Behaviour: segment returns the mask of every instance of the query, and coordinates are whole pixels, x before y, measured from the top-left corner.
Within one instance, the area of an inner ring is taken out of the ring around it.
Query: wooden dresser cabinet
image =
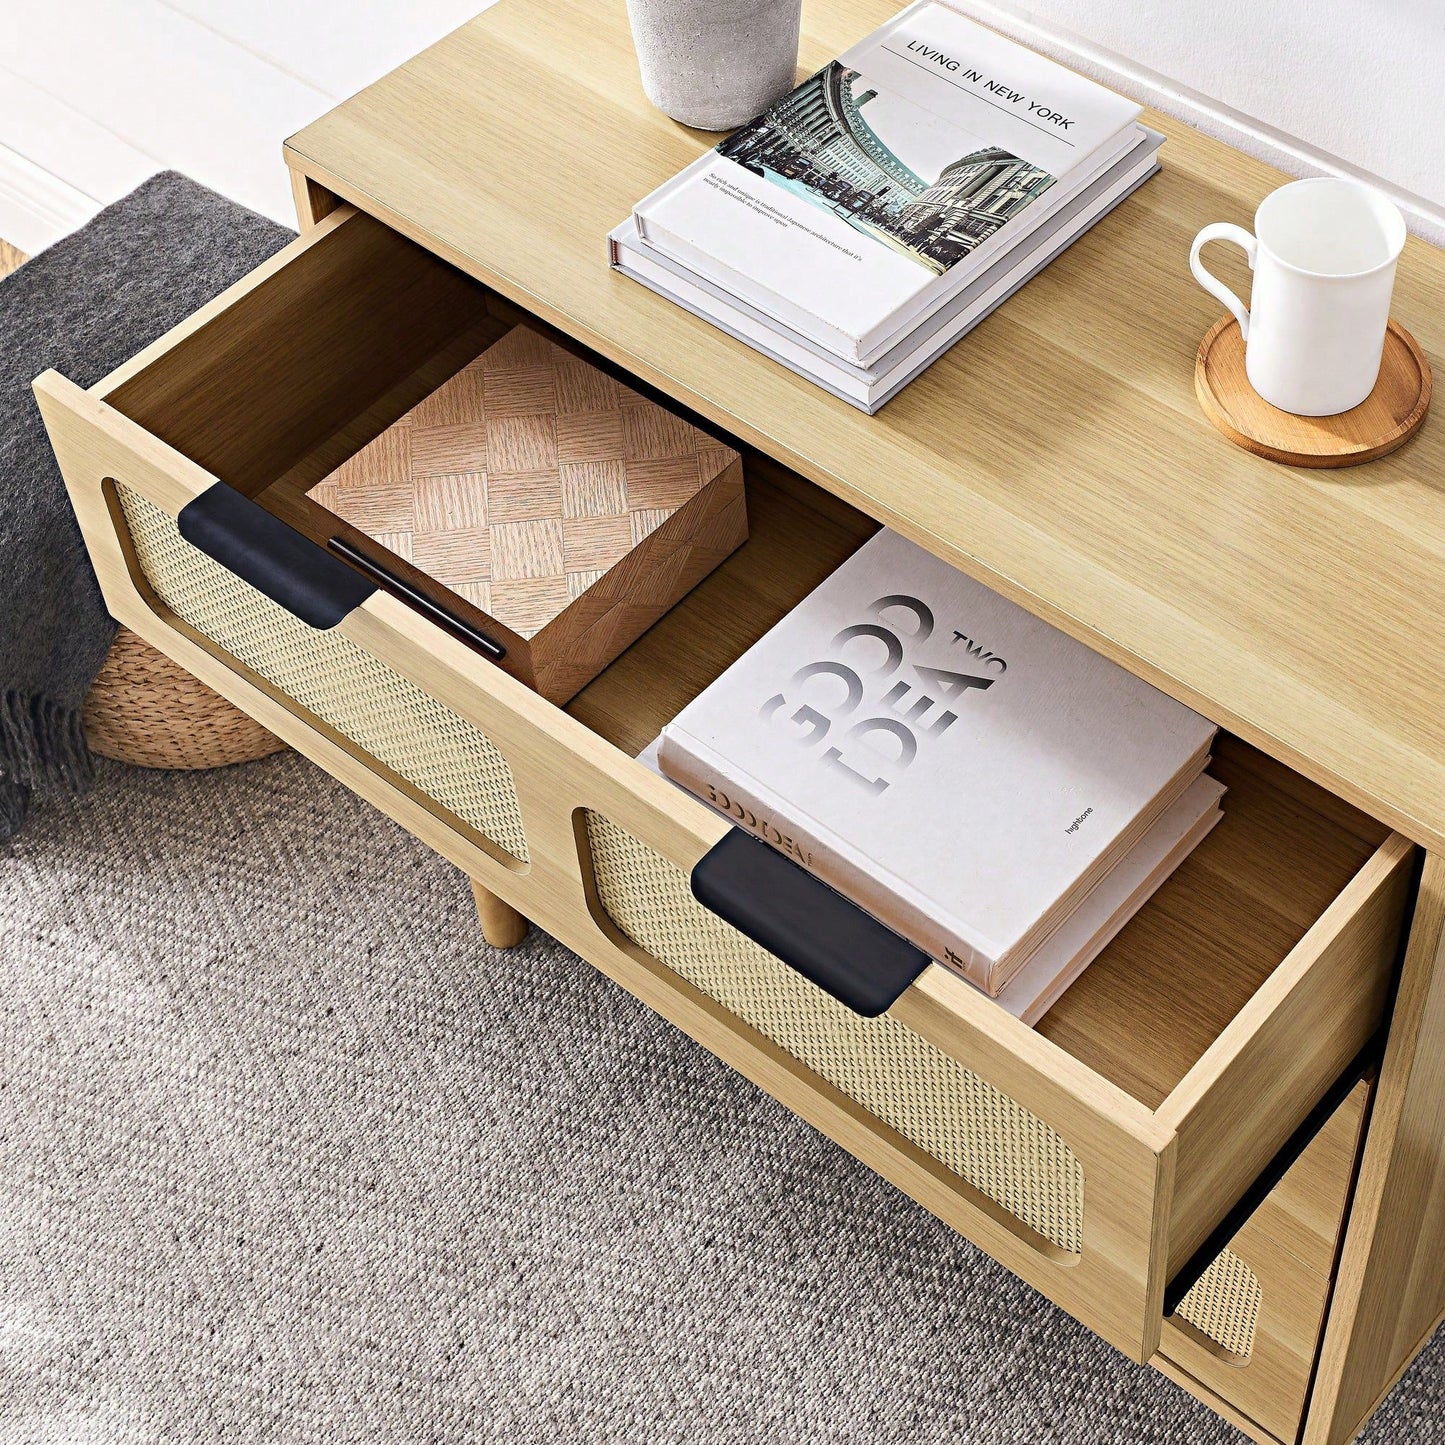
[[[1445,985],[1438,968],[1445,897],[1445,609],[1438,603],[1445,549],[1445,441],[1434,423],[1393,456],[1351,472],[1310,473],[1273,466],[1229,446],[1199,413],[1191,393],[1194,347],[1215,316],[1187,274],[1188,241],[1204,221],[1246,217],[1279,175],[1163,117],[1165,170],[873,418],[865,417],[606,268],[605,231],[710,142],[665,120],[642,97],[621,0],[505,0],[289,142],[302,237],[89,391],[47,372],[35,388],[110,607],[116,616],[466,871],[493,941],[513,944],[531,918],[1133,1358],[1154,1363],[1259,1440],[1333,1445],[1351,1436],[1445,1310],[1445,1258],[1435,1245],[1445,1201]],[[876,1019],[851,1012],[695,901],[688,874],[728,825],[632,760],[662,725],[883,523],[893,527],[1217,721],[1226,819],[1034,1031],[937,966]],[[289,525],[299,497],[520,320],[680,410],[745,456],[751,540],[563,707],[553,706],[397,595],[372,587]],[[1396,315],[1437,358],[1445,345],[1445,260],[1414,242],[1401,263]],[[887,17],[887,0],[825,0],[806,9],[803,64],[817,64]]]

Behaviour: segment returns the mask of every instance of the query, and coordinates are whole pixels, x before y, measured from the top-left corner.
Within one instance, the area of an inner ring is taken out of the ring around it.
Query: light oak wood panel
[[[1244,1250],[1247,1237],[1267,1239],[1296,1258],[1310,1273],[1333,1282],[1342,1239],[1345,1213],[1354,1187],[1375,1080],[1367,1079],[1358,1084],[1246,1225],[1235,1243]]]
[[[1255,1436],[1293,1442],[1301,1424],[1327,1303],[1363,1126],[1369,1085],[1359,1085],[1231,1243],[1229,1249],[1251,1269],[1260,1282],[1261,1300],[1253,1347],[1246,1362],[1227,1355],[1182,1321],[1166,1320],[1160,1352],[1183,1376],[1180,1382],[1208,1401],[1226,1401]]]
[[[337,207],[337,199],[332,193],[297,171],[289,170],[289,176],[297,218],[298,230],[304,233],[310,231],[316,224]]]
[[[1155,1238],[1167,1257],[1165,1275],[1172,1276],[1304,1118],[1300,1103],[1320,1097],[1323,1077],[1332,1078],[1375,1029],[1395,952],[1383,942],[1390,936],[1389,910],[1399,901],[1409,862],[1409,841],[1392,834],[1346,889],[1346,903],[1321,917],[1150,1118],[1168,1129],[1174,1143],[1169,1222]],[[969,985],[939,967],[924,973],[890,1012],[946,1050],[1013,1092],[1013,1081],[1078,1062],[1038,1032],[1018,1027]],[[1152,1029],[1121,1009],[1112,1033],[1142,1046]],[[1202,984],[1176,978],[1176,991],[1182,999]],[[1114,1087],[1094,1095],[1100,1108],[1114,1107]],[[1266,1103],[1253,1111],[1241,1102],[1253,1094]],[[1096,1090],[1106,1083],[1104,1075],[1088,1070]]]
[[[1445,859],[1430,853],[1425,860],[1387,1053],[1383,1064],[1313,1400],[1303,1445],[1344,1445],[1354,1434],[1438,1325],[1445,1304],[1445,1108]]]
[[[1231,738],[1220,738],[1212,771],[1228,788],[1222,821],[1042,1021],[1039,1030],[1153,1107],[1162,1107],[1247,1008],[1290,956],[1384,841],[1358,838],[1303,800],[1293,801],[1249,766],[1254,751]],[[1244,917],[1249,927],[1227,926]]]
[[[1320,1098],[1370,1040],[1386,1012],[1416,849],[1400,835],[1392,835],[1331,904],[1281,966],[1273,972],[1157,1111],[1157,1117],[1179,1136],[1174,1213],[1169,1256],[1170,1273],[1184,1265],[1222,1213],[1218,1202],[1236,1199],[1267,1164],[1288,1134],[1258,1128],[1260,1118],[1288,1118],[1298,1097]]]
[[[148,350],[106,381],[105,394],[113,406],[242,492],[253,496],[317,449],[377,400],[464,336],[474,357],[473,338],[492,330],[482,288],[383,225],[348,209],[339,210],[196,315],[162,350]]]
[[[1162,1353],[1150,1363],[1161,1373],[1198,1399],[1256,1445],[1294,1445],[1293,1441],[1281,1439],[1270,1432],[1264,1430],[1223,1396],[1208,1387]]]
[[[26,261],[28,257],[9,243],[0,238],[0,278],[16,269]]]
[[[662,118],[642,96],[620,2],[507,0],[292,138],[290,162],[320,185],[371,211],[637,374],[1182,698],[1422,842],[1445,843],[1445,726],[1433,660],[1445,654],[1445,613],[1427,605],[1445,557],[1438,477],[1445,469],[1445,433],[1434,423],[1392,457],[1335,477],[1279,468],[1231,447],[1200,414],[1191,390],[1195,348],[1217,313],[1186,273],[1188,240],[1205,221],[1246,217],[1280,175],[1157,114],[1145,118],[1168,133],[1163,172],[873,418],[865,417],[604,267],[603,236],[637,200],[711,142]],[[1445,348],[1445,262],[1428,247],[1411,242],[1401,264],[1395,312],[1431,355]],[[807,9],[802,64],[816,65],[892,13],[888,0],[836,0]],[[542,204],[526,177],[568,177]],[[579,144],[606,164],[575,165]]]

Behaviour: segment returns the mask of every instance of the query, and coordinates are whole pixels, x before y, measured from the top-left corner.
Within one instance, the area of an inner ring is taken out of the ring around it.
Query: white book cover
[[[961,291],[868,367],[848,363],[802,335],[780,325],[642,241],[631,218],[609,233],[609,261],[618,270],[865,411],[875,412],[910,380],[1007,299],[1158,169],[1153,145],[1145,143],[1142,158],[1127,157],[1083,190],[1022,245],[1000,256]]]
[[[1011,245],[1133,142],[1124,133],[1142,107],[935,2],[921,0],[824,68],[633,209],[643,238],[849,360],[868,361],[880,345],[961,286],[992,257]]]
[[[1031,1026],[1036,1024],[1101,953],[1222,818],[1221,801],[1226,789],[1214,779],[1203,774],[1169,807],[1046,940],[1000,992],[996,1001],[1007,1011]]]
[[[664,773],[807,868],[928,953],[996,995],[1050,933],[1203,769],[1215,731],[1207,720],[897,534],[885,529],[873,538],[706,689],[663,731],[659,759]]]

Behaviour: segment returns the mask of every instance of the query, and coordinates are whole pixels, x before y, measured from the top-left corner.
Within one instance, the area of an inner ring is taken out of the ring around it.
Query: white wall
[[[293,220],[279,145],[287,135],[485,6],[485,0],[0,0],[0,235],[30,252],[48,243],[158,169],[174,167],[279,220]],[[1445,0],[1036,0],[1026,8],[1006,0],[954,0],[960,7],[1300,174],[1325,169],[1347,169],[1379,178],[1406,207],[1416,228],[1445,244]]]
[[[1013,0],[957,0],[963,8],[1195,123],[1300,175],[1342,169],[1383,185],[1406,210],[1414,229],[1445,245],[1445,0],[1036,0],[1025,6]]]

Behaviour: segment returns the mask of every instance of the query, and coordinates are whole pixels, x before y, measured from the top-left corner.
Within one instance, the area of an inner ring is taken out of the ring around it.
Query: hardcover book
[[[1095,886],[1071,914],[1047,938],[1000,992],[996,1000],[1004,1009],[1031,1026],[1039,1021],[1222,818],[1223,785],[1206,774],[1197,777],[1149,828],[1130,851]]]
[[[1024,48],[934,0],[920,0],[821,70],[633,209],[641,239],[851,362],[867,364],[906,330],[964,286],[991,260],[1020,241],[1066,200],[1142,140],[1138,105]]]
[[[847,362],[811,339],[785,326],[643,241],[630,218],[609,234],[609,261],[615,268],[869,414],[873,414],[927,366],[1012,295],[1159,169],[1155,156],[1164,136],[1145,130],[1146,141],[1096,177],[1022,241],[976,274],[972,281],[866,367]]]
[[[662,733],[658,763],[665,774],[848,896],[935,958],[995,995],[1204,769],[1215,731],[1207,720],[902,537],[886,529],[873,538],[694,700]]]
[[[1148,829],[1133,848],[1096,885],[1074,911],[1050,935],[998,994],[995,1000],[1005,1011],[1034,1027],[1222,818],[1223,785],[1205,773],[1194,780]],[[659,736],[638,757],[639,762],[663,776],[658,757],[662,740]]]

